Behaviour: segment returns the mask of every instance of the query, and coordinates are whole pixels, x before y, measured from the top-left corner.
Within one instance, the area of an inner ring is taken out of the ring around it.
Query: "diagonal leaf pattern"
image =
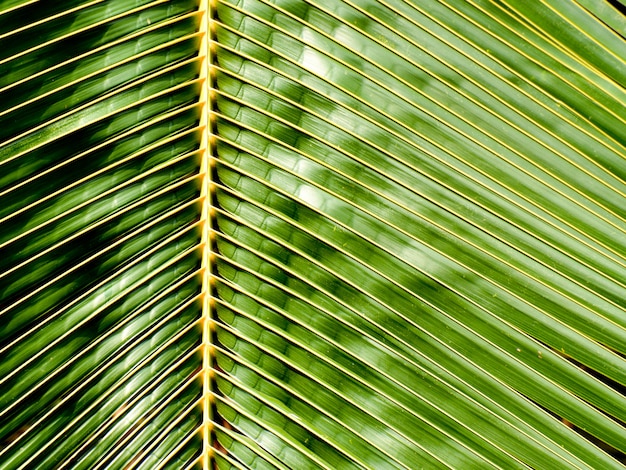
[[[218,4],[216,25],[217,49],[217,239],[218,391],[216,405],[221,416],[256,443],[247,445],[227,427],[215,427],[223,464],[256,468],[623,468],[615,460],[571,428],[593,435],[617,458],[626,449],[623,387],[626,383],[624,301],[624,140],[623,35],[611,28],[624,22],[618,11],[575,2],[453,1],[423,3],[397,0],[363,1],[228,0]]]
[[[66,2],[0,2],[0,123],[0,410],[0,469],[90,468],[180,468],[197,466],[202,449],[198,431],[202,424],[201,349],[199,259],[199,77],[200,14],[196,2],[71,0]]]
[[[0,0],[0,469],[61,468],[298,468],[484,468],[591,469],[624,468],[626,451],[625,272],[625,20],[622,0],[451,0],[428,2],[409,0],[70,0],[62,2]]]

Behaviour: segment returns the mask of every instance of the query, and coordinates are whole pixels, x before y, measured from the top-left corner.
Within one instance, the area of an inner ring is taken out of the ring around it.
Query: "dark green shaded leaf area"
[[[217,335],[216,408],[223,423],[216,425],[217,468],[406,468],[597,469],[624,468],[626,445],[626,210],[626,50],[623,15],[611,3],[564,0],[453,0],[426,2],[395,0],[224,0],[217,9],[217,171]]]
[[[0,238],[0,469],[123,469],[192,468],[202,451],[197,432],[202,423],[200,367],[199,240],[198,69],[198,4],[194,1],[107,0],[103,1],[72,0],[55,2],[0,1]]]

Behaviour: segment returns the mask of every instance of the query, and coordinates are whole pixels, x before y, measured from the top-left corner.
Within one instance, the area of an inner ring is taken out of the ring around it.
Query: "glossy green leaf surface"
[[[199,278],[199,92],[199,18],[196,1],[96,1],[75,0],[60,2],[0,2],[0,317],[0,469],[188,468],[197,464],[202,449],[198,431],[202,423]]]
[[[217,428],[219,467],[268,468],[621,468],[625,450],[626,318],[625,108],[624,67],[626,60],[622,14],[609,4],[589,6],[586,2],[465,1],[425,2],[394,0],[227,0],[217,8],[217,283],[217,410],[229,427]]]
[[[0,1],[0,469],[331,469],[623,469],[626,462],[626,15],[622,0],[228,0],[210,1],[128,0]]]

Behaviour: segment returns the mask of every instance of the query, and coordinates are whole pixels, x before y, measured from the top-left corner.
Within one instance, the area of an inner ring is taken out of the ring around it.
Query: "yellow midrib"
[[[200,26],[201,42],[199,49],[199,55],[203,59],[200,73],[201,85],[200,101],[202,108],[200,119],[200,127],[202,134],[201,142],[200,171],[202,178],[201,198],[202,204],[201,212],[202,234],[201,242],[202,246],[202,262],[201,266],[202,280],[203,368],[203,417],[202,434],[203,440],[202,465],[205,470],[211,469],[212,451],[212,424],[213,420],[211,402],[211,394],[212,386],[211,381],[213,364],[212,344],[213,316],[211,284],[212,269],[211,248],[212,215],[211,204],[211,170],[214,151],[214,140],[212,136],[212,123],[211,112],[213,105],[211,66],[214,53],[212,31],[212,23],[217,0],[200,0],[199,10],[202,14]]]

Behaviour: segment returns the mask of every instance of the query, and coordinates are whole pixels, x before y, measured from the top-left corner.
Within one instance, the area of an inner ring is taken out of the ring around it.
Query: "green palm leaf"
[[[625,384],[624,250],[624,38],[609,27],[623,24],[623,17],[608,6],[587,10],[577,3],[497,2],[311,1],[222,1],[217,11],[217,98],[218,302],[218,412],[238,430],[280,460],[281,466],[254,447],[244,455],[232,431],[218,428],[217,439],[242,466],[305,468],[618,468],[622,466],[564,424],[564,420],[609,445],[615,456],[626,449],[623,389],[615,384]]]
[[[198,69],[199,19],[196,2],[114,1],[4,2],[0,14],[1,57],[0,204],[0,284],[2,299],[0,317],[0,468],[153,468],[164,463],[175,469],[197,462],[201,451],[197,429],[202,425],[201,396],[200,314],[198,194]]]
[[[329,468],[538,468],[625,468],[626,317],[625,110],[624,5],[616,1],[496,0],[224,0],[219,2],[82,0],[56,2],[0,1],[0,293],[0,468]]]

